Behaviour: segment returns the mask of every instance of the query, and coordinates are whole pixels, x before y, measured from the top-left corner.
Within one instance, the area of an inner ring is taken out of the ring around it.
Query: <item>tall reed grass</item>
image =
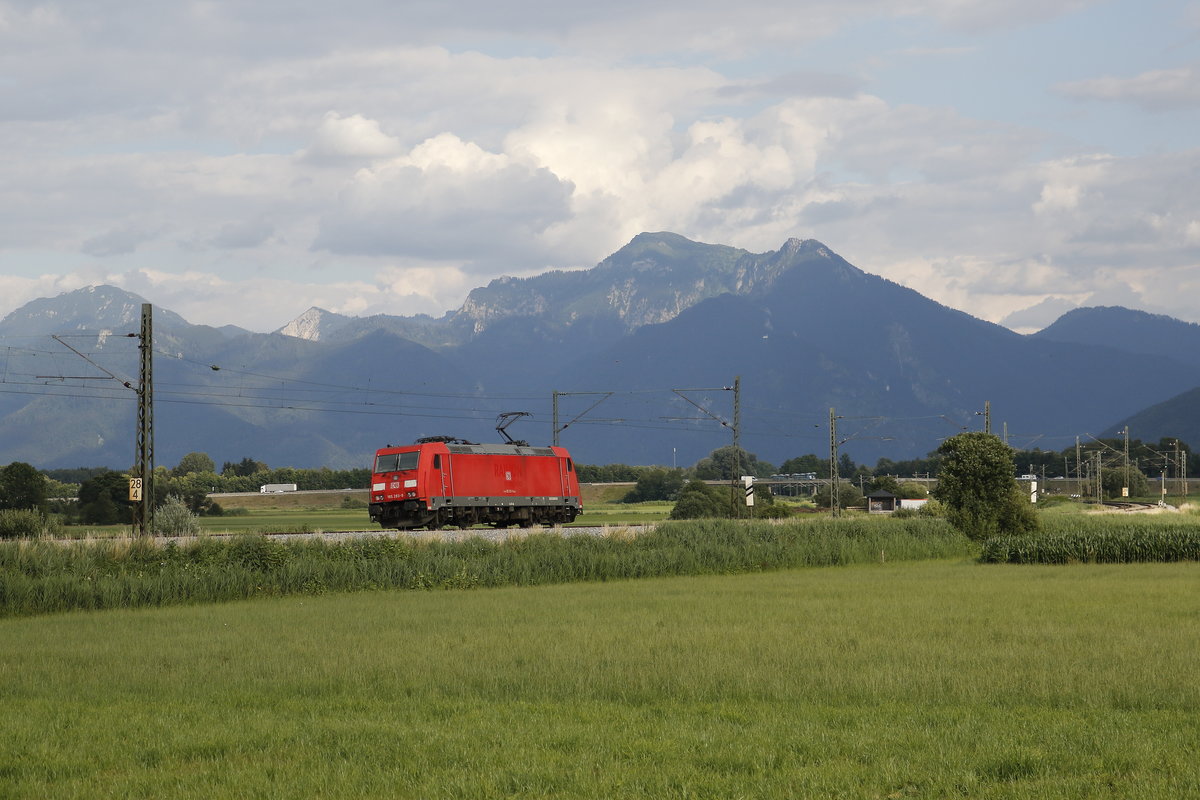
[[[331,542],[318,539],[282,541],[254,534],[223,540],[204,538],[183,545],[136,540],[59,543],[29,541],[0,544],[0,617],[82,609],[123,608],[223,601],[258,597],[388,588],[397,589],[467,588],[610,580],[672,575],[721,574],[878,561],[972,556],[975,547],[941,520],[893,520],[865,519],[791,522],[711,520],[665,524],[641,536],[566,536],[544,532],[496,543],[478,537],[456,542],[377,537]]]

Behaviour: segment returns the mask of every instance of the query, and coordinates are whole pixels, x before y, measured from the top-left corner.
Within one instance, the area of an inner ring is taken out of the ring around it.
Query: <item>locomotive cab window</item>
[[[376,473],[393,472],[411,470],[417,468],[419,452],[415,451],[396,453],[379,455],[376,460],[374,471]]]
[[[433,458],[433,462],[432,466],[434,470],[441,470],[441,459],[440,454],[435,454]]]
[[[568,458],[566,464],[567,462],[567,471],[569,472],[573,472],[573,464],[572,459]]]

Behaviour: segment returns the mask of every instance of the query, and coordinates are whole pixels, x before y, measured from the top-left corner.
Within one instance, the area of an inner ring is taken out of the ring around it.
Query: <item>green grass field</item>
[[[324,508],[296,508],[292,509],[266,509],[253,511],[244,515],[227,515],[212,517],[200,517],[199,521],[203,532],[214,534],[256,532],[304,532],[327,531],[378,530],[379,526],[371,521],[366,508],[356,509]]]
[[[370,521],[365,502],[366,491],[316,495],[283,493],[266,495],[219,496],[218,500],[229,514],[199,517],[200,526],[207,533],[216,534],[256,532],[295,532],[377,530],[379,525]],[[588,526],[651,524],[667,519],[673,504],[668,502],[625,504],[618,501],[632,487],[632,483],[612,485],[586,485],[582,488],[585,513],[576,520],[574,527]],[[131,529],[129,525],[109,526],[88,525],[63,528],[62,536],[66,538],[106,538],[128,536]],[[349,498],[359,507],[343,508],[345,498]]]
[[[218,500],[229,513],[223,516],[201,517],[199,521],[205,533],[232,534],[251,532],[296,532],[373,530],[379,527],[370,521],[365,505],[366,491],[348,491],[314,495],[285,493],[264,495],[218,496]],[[583,484],[581,490],[585,511],[572,526],[608,526],[653,524],[667,519],[673,506],[671,502],[621,503],[620,499],[632,488],[634,484]],[[97,538],[129,536],[131,528],[127,525],[115,526],[76,526],[64,528],[61,534],[67,538]],[[1038,511],[1045,520],[1062,516],[1093,515],[1094,508],[1080,503],[1063,502]],[[788,498],[778,498],[779,502],[806,512],[813,510],[810,504]],[[1200,509],[1193,505],[1184,517],[1200,515]],[[360,508],[343,508],[347,498]]]
[[[80,613],[0,620],[0,797],[95,798],[525,797],[1176,798],[1200,796],[1200,564],[1016,567],[945,561],[472,591],[372,592],[147,610]]]

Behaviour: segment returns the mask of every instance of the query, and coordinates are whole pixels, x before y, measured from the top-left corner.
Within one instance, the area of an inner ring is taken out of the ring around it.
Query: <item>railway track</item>
[[[256,532],[274,539],[322,539],[328,541],[342,541],[363,538],[383,537],[390,538],[407,538],[417,541],[459,541],[475,538],[499,542],[536,533],[548,533],[566,536],[600,536],[611,535],[615,532],[627,532],[636,535],[652,529],[654,525],[607,525],[603,526],[590,526],[514,528],[485,528],[402,531],[391,529],[380,529],[353,531],[280,532]],[[192,541],[199,537],[155,537],[156,541],[163,542],[172,541],[178,543]],[[203,534],[207,537],[225,538],[240,535],[236,532]]]
[[[1161,503],[1122,501],[1105,501],[1101,504],[1106,508],[1110,508],[1118,510],[1132,512],[1157,510],[1171,507]]]

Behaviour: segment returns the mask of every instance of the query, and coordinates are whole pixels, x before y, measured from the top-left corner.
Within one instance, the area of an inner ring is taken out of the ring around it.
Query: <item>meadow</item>
[[[252,533],[367,531],[380,529],[368,518],[366,490],[346,490],[310,493],[211,495],[225,513],[215,516],[202,516],[197,519],[204,533],[216,535]],[[627,504],[619,501],[635,484],[583,484],[581,490],[585,513],[574,523],[574,527],[653,524],[667,519],[674,504],[668,501]],[[58,536],[72,539],[118,538],[131,535],[130,525],[78,525],[60,528]]]
[[[106,798],[497,798],[739,798],[1175,798],[1200,796],[1200,684],[1200,564],[1038,566],[983,565],[956,559],[495,589],[361,592],[154,609],[78,612],[0,621],[0,797]]]

